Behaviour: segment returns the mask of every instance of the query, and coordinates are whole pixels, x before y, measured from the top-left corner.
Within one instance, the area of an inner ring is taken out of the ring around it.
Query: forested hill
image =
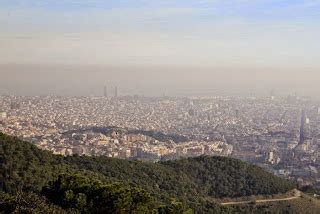
[[[292,183],[277,177],[269,173],[258,167],[247,164],[238,160],[221,157],[199,157],[166,162],[152,163],[147,163],[136,161],[131,161],[101,157],[83,157],[78,156],[66,157],[58,156],[54,155],[49,152],[40,150],[31,144],[0,133],[0,190],[7,193],[16,194],[19,190],[25,192],[32,192],[38,194],[43,194],[44,187],[49,188],[51,181],[56,181],[60,178],[59,175],[72,175],[76,173],[91,180],[96,180],[104,184],[111,184],[119,182],[126,186],[141,188],[149,194],[152,199],[154,208],[156,205],[169,205],[173,201],[179,201],[197,211],[210,211],[220,208],[207,200],[213,198],[246,196],[259,194],[266,195],[286,192],[296,187]],[[43,195],[50,199],[50,195]]]

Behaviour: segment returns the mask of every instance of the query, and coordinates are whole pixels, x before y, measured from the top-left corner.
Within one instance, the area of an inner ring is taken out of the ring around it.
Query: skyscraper
[[[118,96],[118,89],[116,85],[115,88],[114,97],[117,98]]]
[[[272,89],[270,93],[270,99],[273,100],[274,100],[275,96],[274,90]]]
[[[107,88],[108,87],[104,86],[104,97],[108,97]]]
[[[305,110],[302,110],[301,118],[300,131],[300,137],[299,144],[303,144],[305,140],[305,131],[306,115]]]

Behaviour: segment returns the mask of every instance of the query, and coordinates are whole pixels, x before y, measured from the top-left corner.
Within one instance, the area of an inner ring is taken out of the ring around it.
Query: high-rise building
[[[270,99],[273,100],[275,99],[275,95],[274,90],[271,90],[270,95]]]
[[[115,98],[118,97],[118,89],[116,85],[115,87],[114,96]]]
[[[303,144],[305,140],[305,131],[306,115],[305,110],[302,110],[301,117],[300,132],[300,137],[299,144]]]
[[[104,86],[104,97],[108,97],[107,88],[108,87]]]

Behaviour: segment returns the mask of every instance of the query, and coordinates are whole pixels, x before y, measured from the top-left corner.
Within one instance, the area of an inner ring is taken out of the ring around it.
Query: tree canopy
[[[266,195],[286,192],[294,188],[294,184],[271,174],[256,166],[251,165],[235,159],[220,157],[208,157],[204,156],[178,160],[154,163],[149,163],[102,157],[71,156],[67,157],[54,155],[47,151],[43,151],[31,144],[0,133],[0,191],[14,195],[20,192],[36,194],[53,204],[67,210],[75,210],[96,213],[104,207],[113,213],[128,213],[150,210],[161,213],[173,213],[172,209],[184,212],[189,212],[188,207],[192,208],[195,212],[207,212],[216,211],[227,212],[227,208],[221,207],[213,203],[211,198],[236,197],[255,195]]]

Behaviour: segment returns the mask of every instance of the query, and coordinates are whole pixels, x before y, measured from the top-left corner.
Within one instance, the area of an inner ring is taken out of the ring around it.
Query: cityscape
[[[320,214],[320,42],[320,0],[137,0],[0,0],[0,214],[203,214]]]
[[[224,156],[237,158],[260,166],[279,176],[296,181],[302,185],[312,185],[319,186],[320,178],[319,166],[320,160],[320,102],[307,97],[290,96],[286,97],[277,97],[272,94],[266,97],[159,97],[119,96],[117,86],[113,96],[108,96],[105,86],[103,96],[89,97],[33,96],[2,96],[0,102],[1,110],[0,131],[27,141],[31,142],[41,149],[50,151],[54,154],[66,156],[74,155],[103,156],[125,159],[148,161],[153,162],[205,155],[210,156]]]

